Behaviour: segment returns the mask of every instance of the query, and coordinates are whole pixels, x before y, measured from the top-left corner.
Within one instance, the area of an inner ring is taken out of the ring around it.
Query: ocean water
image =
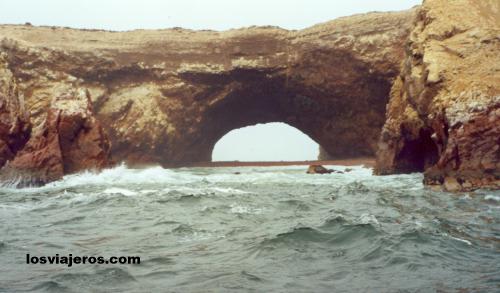
[[[371,170],[360,166],[345,174],[305,175],[306,166],[280,167],[201,168],[163,169],[159,167],[136,169],[120,166],[97,174],[89,172],[70,176],[43,187],[17,189],[5,186],[0,189],[0,292],[500,292],[500,192],[481,190],[471,193],[443,193],[424,188],[421,174],[415,174],[379,177],[371,175]],[[70,267],[64,264],[26,264],[26,256],[64,256],[70,253],[74,256],[140,256],[141,264],[74,264]],[[341,166],[330,166],[338,171],[346,168]]]

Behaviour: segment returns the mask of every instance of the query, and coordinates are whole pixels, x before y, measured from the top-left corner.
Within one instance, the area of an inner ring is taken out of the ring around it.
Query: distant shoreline
[[[371,157],[366,157],[362,158],[343,159],[333,160],[325,160],[303,161],[252,161],[248,162],[244,161],[227,161],[205,162],[194,163],[185,165],[184,167],[252,167],[250,166],[259,167],[282,166],[292,166],[325,165],[341,165],[348,166],[359,165],[363,165],[367,167],[373,167],[375,163],[375,158]]]

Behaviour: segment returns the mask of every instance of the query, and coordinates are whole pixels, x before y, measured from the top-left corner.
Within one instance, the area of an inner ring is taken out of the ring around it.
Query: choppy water
[[[304,175],[305,167],[190,168],[174,170],[155,168],[136,170],[122,166],[96,174],[88,173],[66,177],[61,181],[39,188],[12,189],[0,188],[0,292],[36,291],[45,292],[281,292],[453,292],[460,290],[475,292],[500,292],[500,192],[485,191],[457,194],[436,192],[423,188],[420,174],[380,177],[372,176],[370,169],[358,167],[346,174]],[[59,254],[117,256],[137,255],[141,257],[141,265],[74,265],[70,268],[64,265],[29,265],[24,262],[27,253],[38,256]]]

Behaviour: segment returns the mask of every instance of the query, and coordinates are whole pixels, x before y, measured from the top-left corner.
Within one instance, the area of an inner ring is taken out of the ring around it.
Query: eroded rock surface
[[[125,161],[128,165],[158,163],[167,166],[211,160],[212,148],[222,136],[233,129],[265,122],[284,122],[301,130],[321,145],[331,158],[337,158],[373,155],[384,119],[385,109],[393,81],[399,74],[401,61],[404,56],[404,45],[417,12],[413,10],[390,13],[371,13],[342,18],[300,31],[289,31],[274,27],[254,27],[223,32],[176,29],[150,31],[146,30],[118,32],[25,26],[0,26],[0,50],[8,55],[9,67],[19,84],[35,127],[43,124],[47,115],[52,97],[61,95],[75,88],[85,88],[90,91],[95,112],[111,142],[111,155],[115,161]]]
[[[109,166],[109,154],[110,144],[100,124],[93,115],[89,93],[81,89],[74,89],[52,100],[44,123],[33,133],[30,139],[23,149],[19,151],[13,160],[7,163],[1,171],[1,177],[3,181],[7,181],[21,186],[42,184],[62,178],[63,175],[90,169],[99,169]]]
[[[2,102],[0,136],[0,164],[17,156],[8,166],[8,170],[24,170],[38,180],[49,181],[68,173],[106,165],[109,157],[130,164],[158,164],[168,166],[210,161],[213,147],[222,136],[233,129],[265,122],[284,122],[301,130],[321,145],[321,157],[329,159],[372,155],[378,147],[377,174],[386,174],[425,171],[425,183],[443,184],[446,189],[472,189],[483,186],[498,188],[499,169],[500,39],[500,3],[495,0],[476,1],[470,0],[445,1],[427,0],[422,7],[403,12],[363,14],[342,18],[299,31],[289,31],[274,27],[254,27],[223,32],[176,29],[148,31],[113,32],[62,28],[0,25],[0,98]],[[79,115],[54,109],[70,108],[73,100],[84,101],[75,89],[89,90],[92,106],[78,102]],[[28,144],[24,147],[31,126],[35,129]],[[65,97],[58,102],[53,102],[53,97]],[[24,103],[30,117],[25,116]]]
[[[19,95],[16,82],[11,72],[7,66],[5,54],[0,53],[0,169],[7,161],[12,159],[15,155],[25,144],[28,141],[31,130],[31,125],[29,121],[29,113],[25,110],[23,100]]]
[[[404,173],[415,171],[425,171],[425,184],[442,184],[446,190],[469,190],[480,187],[499,188],[500,184],[500,26],[500,2],[495,0],[476,1],[470,0],[445,1],[433,0],[425,0],[419,14],[417,20],[406,47],[406,58],[403,63],[401,74],[392,87],[390,102],[388,106],[387,119],[382,132],[379,147],[376,170],[380,174]]]

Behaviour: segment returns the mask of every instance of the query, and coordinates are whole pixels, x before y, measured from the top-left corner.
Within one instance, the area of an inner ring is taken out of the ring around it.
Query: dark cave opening
[[[397,168],[398,172],[406,173],[415,172],[422,172],[436,163],[439,157],[438,147],[431,136],[433,132],[428,129],[421,129],[417,139],[409,140],[405,142],[403,147],[395,159],[397,163]]]

